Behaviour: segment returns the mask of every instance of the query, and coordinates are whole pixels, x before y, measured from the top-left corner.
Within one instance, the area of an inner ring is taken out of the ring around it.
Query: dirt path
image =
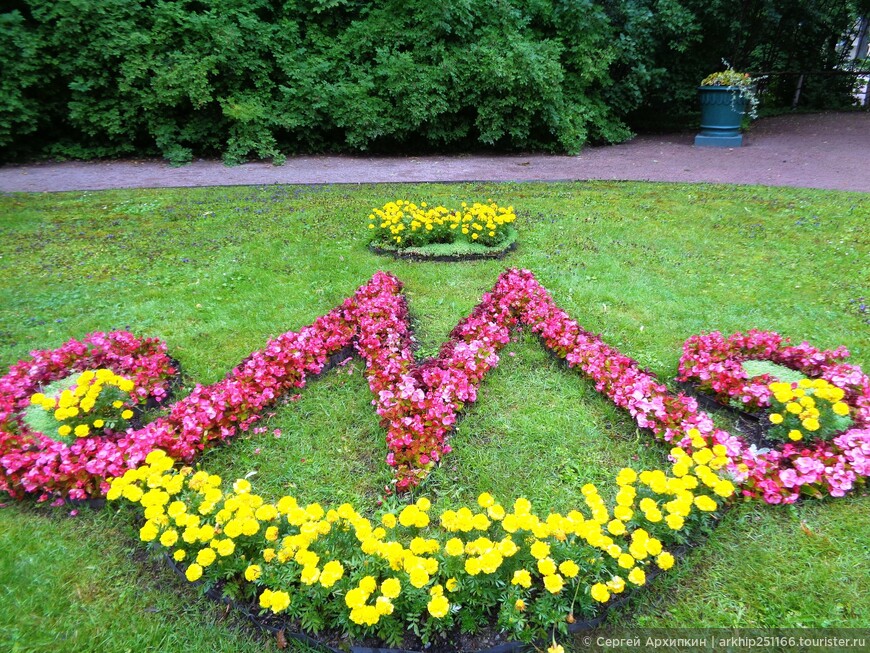
[[[69,162],[0,167],[0,191],[57,191],[129,188],[209,186],[223,185],[475,181],[635,180],[748,184],[818,188],[870,192],[870,112],[789,115],[759,120],[744,138],[744,147],[734,149],[694,148],[692,133],[638,137],[626,144],[584,149],[579,156],[516,155],[389,157],[344,156],[306,156],[289,158],[283,167],[259,162],[229,168],[218,161],[202,160],[176,169],[159,160],[140,160],[109,162]]]

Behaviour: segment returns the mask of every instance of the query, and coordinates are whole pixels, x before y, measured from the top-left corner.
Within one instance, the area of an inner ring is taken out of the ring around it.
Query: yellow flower
[[[786,410],[790,413],[794,414],[798,414],[802,412],[802,407],[800,403],[794,402],[789,402],[786,406]]]
[[[160,540],[161,545],[167,548],[174,546],[178,539],[178,535],[177,531],[173,529],[169,529],[161,535]]]
[[[275,592],[272,592],[271,599],[271,610],[276,614],[286,609],[290,604],[290,597],[288,593],[283,591],[279,591]]]
[[[550,548],[548,544],[537,539],[532,545],[530,549],[531,554],[535,559],[540,560],[547,557],[550,552]]]
[[[396,578],[390,578],[383,581],[381,585],[381,593],[386,597],[392,599],[398,597],[401,591],[401,582]]]
[[[103,427],[105,423],[103,419],[98,419],[93,421],[93,426],[98,429]]]
[[[208,566],[213,563],[216,557],[216,554],[214,550],[210,548],[207,548],[200,550],[197,556],[196,561],[198,564],[204,567]]]
[[[769,421],[774,424],[779,424],[783,422],[783,415],[782,415],[778,413],[772,413],[769,417]]]
[[[449,612],[450,606],[449,601],[442,595],[433,597],[428,603],[427,608],[428,612],[435,618],[443,618]]]
[[[189,565],[185,573],[186,578],[191,582],[195,582],[197,580],[203,575],[203,569],[198,563],[194,563]]]
[[[121,417],[126,420],[130,419],[133,415],[133,411],[128,409],[123,411],[122,410]]]
[[[623,522],[617,519],[615,519],[610,521],[607,525],[607,530],[612,534],[618,536],[624,534],[626,530],[625,525]]]
[[[175,561],[179,561],[179,562],[184,560],[186,556],[186,551],[182,549],[179,549],[174,552],[173,557]]]
[[[636,585],[640,586],[644,585],[646,581],[646,577],[644,571],[639,567],[634,567],[628,575],[628,580],[632,583]]]
[[[813,432],[819,429],[820,425],[817,419],[810,417],[803,420],[802,423],[803,427],[807,429],[808,431]]]
[[[395,515],[391,513],[387,513],[381,516],[381,520],[382,524],[388,528],[392,529],[396,527],[397,520]]]
[[[262,572],[262,568],[258,565],[254,564],[255,565],[250,565],[245,569],[244,576],[247,581],[251,582],[255,581],[260,577]]]
[[[661,552],[656,558],[656,563],[659,568],[663,570],[667,570],[671,568],[674,564],[674,558],[672,554],[668,552]]]
[[[123,406],[123,402],[121,401],[114,401],[112,405],[115,409],[120,408]]]
[[[58,431],[59,435],[63,436],[67,436],[68,435],[72,432],[72,428],[68,425],[63,425],[58,428]]]
[[[570,578],[574,578],[579,572],[579,567],[574,561],[570,560],[566,560],[559,565],[559,570],[565,577]]]
[[[544,577],[544,583],[545,587],[550,593],[555,594],[560,593],[564,586],[564,581],[561,575],[557,574],[552,574]]]
[[[548,557],[538,561],[537,566],[539,571],[542,575],[547,576],[555,573],[556,569],[556,564],[552,559]]]
[[[446,581],[445,586],[448,592],[452,592],[456,590],[458,586],[458,582],[455,578],[451,577]]]
[[[789,431],[788,436],[792,441],[799,441],[804,437],[801,431],[797,429],[793,429]]]
[[[700,510],[710,512],[716,510],[718,506],[714,500],[709,497],[705,495],[700,495],[702,496],[698,496],[694,499],[694,503]]]
[[[511,583],[514,585],[519,585],[527,589],[531,587],[532,582],[530,572],[524,569],[514,571],[514,574]]]
[[[320,577],[320,570],[315,566],[307,566],[302,569],[300,578],[301,582],[306,585],[312,585],[317,582]]]
[[[384,596],[381,596],[376,598],[375,607],[378,615],[388,615],[392,614],[394,610],[394,606],[390,599]]]
[[[230,555],[234,552],[235,548],[235,544],[232,539],[223,539],[217,542],[216,549],[219,555],[226,557]]]
[[[86,437],[90,433],[90,429],[85,423],[80,425],[76,426],[74,430],[74,434],[78,437]]]
[[[634,566],[635,560],[631,555],[627,553],[622,553],[617,560],[619,566],[626,569],[629,569]]]
[[[552,644],[547,648],[547,653],[564,653],[564,649],[562,645],[558,644],[553,640]]]
[[[838,401],[832,405],[832,409],[834,413],[840,416],[845,416],[849,414],[849,407],[846,403]]]
[[[514,606],[517,611],[521,612],[525,611],[526,607],[526,605],[523,599],[517,599]]]
[[[610,598],[610,593],[606,585],[599,582],[593,585],[591,589],[591,596],[594,600],[598,602],[603,603],[607,602]]]

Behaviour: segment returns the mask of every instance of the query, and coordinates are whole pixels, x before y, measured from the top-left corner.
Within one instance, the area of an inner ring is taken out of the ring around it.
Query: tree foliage
[[[285,153],[314,151],[411,150],[488,147],[576,152],[589,141],[617,142],[630,136],[629,122],[639,122],[640,109],[678,113],[694,106],[696,82],[726,58],[737,67],[828,67],[836,61],[838,38],[858,11],[857,0],[547,0],[142,0],[11,0],[0,17],[0,159],[39,155],[81,157],[159,154],[176,163],[219,152],[230,163],[254,156],[281,160]]]

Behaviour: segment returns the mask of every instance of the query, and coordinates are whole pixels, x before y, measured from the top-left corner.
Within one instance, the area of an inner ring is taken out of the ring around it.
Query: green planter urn
[[[701,131],[695,138],[694,145],[701,147],[740,147],[742,143],[742,136],[739,131],[747,104],[746,99],[739,94],[740,88],[732,86],[700,86],[698,90],[701,107]]]

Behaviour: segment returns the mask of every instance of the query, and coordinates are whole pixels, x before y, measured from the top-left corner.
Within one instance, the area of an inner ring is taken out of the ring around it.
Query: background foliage
[[[586,142],[617,142],[630,136],[629,126],[646,126],[694,110],[696,83],[727,59],[738,68],[824,70],[838,64],[843,49],[837,45],[869,0],[448,0],[286,0],[6,0],[0,20],[0,161],[28,156],[93,157],[157,153],[178,164],[198,155],[222,154],[229,163],[253,156],[281,160],[287,152],[373,149],[532,148],[577,152]],[[848,78],[816,78],[806,93],[814,105],[848,102]],[[783,102],[793,81],[771,86],[771,99]]]

